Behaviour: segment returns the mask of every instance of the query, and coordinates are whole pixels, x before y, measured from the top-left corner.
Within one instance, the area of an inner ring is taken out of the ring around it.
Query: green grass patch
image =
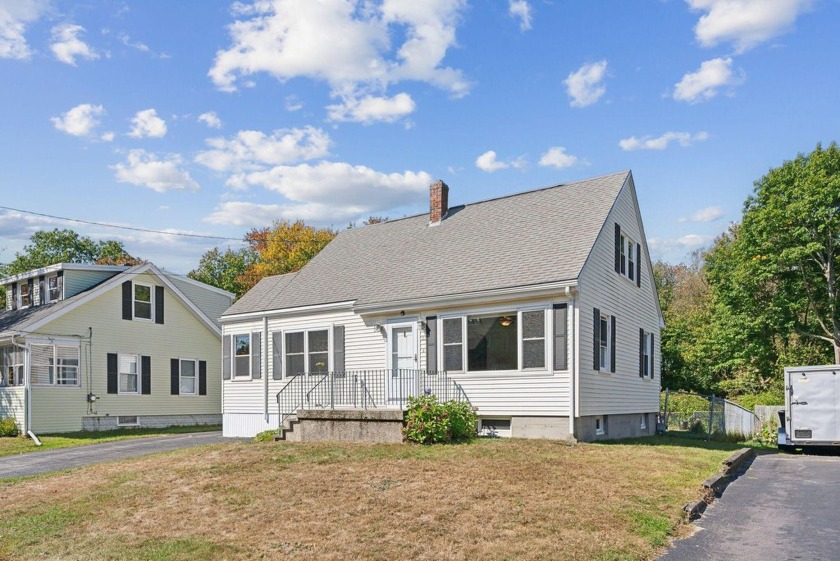
[[[0,457],[17,454],[106,442],[110,442],[137,438],[170,435],[194,432],[216,431],[221,430],[221,425],[203,425],[199,426],[183,426],[160,428],[123,428],[107,431],[83,431],[67,433],[37,435],[43,446],[36,446],[34,442],[25,436],[0,438]]]

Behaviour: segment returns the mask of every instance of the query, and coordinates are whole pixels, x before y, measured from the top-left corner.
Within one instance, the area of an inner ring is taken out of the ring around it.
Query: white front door
[[[414,325],[392,325],[390,329],[389,354],[389,373],[388,400],[391,405],[402,405],[409,397],[417,394],[417,369],[418,365]]]

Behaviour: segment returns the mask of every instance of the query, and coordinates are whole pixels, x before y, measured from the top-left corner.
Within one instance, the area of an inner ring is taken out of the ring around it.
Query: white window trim
[[[549,342],[553,340],[553,324],[549,312],[552,308],[552,303],[540,303],[531,305],[517,306],[497,306],[463,310],[442,314],[438,318],[438,337],[439,343],[437,347],[438,360],[441,370],[445,369],[444,358],[443,319],[461,319],[462,339],[462,358],[463,370],[446,371],[474,377],[501,376],[513,374],[526,374],[553,375],[553,358],[550,354],[551,348]],[[496,370],[470,371],[468,363],[468,352],[467,321],[468,316],[493,314],[508,313],[515,314],[517,318],[517,368],[513,370]],[[545,324],[544,335],[544,367],[523,368],[522,312],[543,311]]]
[[[199,396],[199,359],[195,358],[182,358],[178,357],[179,383],[179,396],[183,396],[190,397]],[[195,378],[194,392],[188,393],[184,393],[181,388],[182,388],[181,382],[182,378],[182,362],[194,362],[194,380]]]
[[[283,377],[293,377],[298,375],[291,375],[288,370],[286,335],[289,334],[303,333],[304,351],[303,349],[304,367],[304,373],[309,374],[309,338],[308,334],[311,332],[326,331],[328,343],[327,354],[327,372],[333,372],[333,330],[331,326],[324,326],[322,327],[314,327],[303,329],[296,329],[283,331],[283,352],[282,356],[283,366]]]
[[[620,246],[619,250],[620,256],[620,266],[619,275],[635,285],[639,274],[640,264],[640,257],[637,253],[636,248],[636,241],[622,229],[620,233]],[[630,274],[630,263],[633,262],[633,275]]]
[[[117,427],[136,427],[140,426],[140,415],[117,415]],[[135,417],[135,423],[121,423],[121,419],[125,417]]]
[[[56,287],[60,289],[57,298],[53,299],[50,295],[51,290],[49,285],[51,280],[55,280],[58,286],[58,280],[59,278],[57,274],[53,274],[46,277],[45,286],[45,292],[44,299],[45,303],[59,302],[62,299],[63,285]]]
[[[648,371],[644,374],[643,378],[648,380],[652,379],[653,370],[654,366],[653,341],[652,333],[645,331],[644,334],[644,345],[646,356],[644,359],[645,366]]]
[[[148,322],[154,322],[155,318],[155,289],[154,285],[135,281],[136,282],[132,282],[132,319],[134,320]],[[136,286],[143,286],[149,288],[150,300],[149,299],[150,311],[150,318],[138,317],[136,314],[136,302],[147,303],[136,299]]]
[[[606,361],[601,360],[603,357],[599,355],[599,373],[611,374],[611,368],[613,352],[612,345],[612,318],[609,314],[601,313],[600,316],[600,321],[606,320],[607,335],[606,336],[606,347],[603,347],[599,339],[599,354],[601,349],[606,348]]]
[[[118,353],[117,358],[117,385],[118,395],[130,395],[128,396],[142,395],[142,362],[141,355],[132,353]],[[137,390],[135,391],[125,391],[121,390],[121,383],[120,383],[123,372],[121,371],[122,359],[124,357],[132,357],[136,360]]]
[[[595,418],[595,432],[596,436],[602,436],[606,434],[605,420],[603,415],[596,415]],[[600,423],[600,428],[599,426]]]
[[[647,428],[647,414],[641,414],[640,417],[640,430],[646,430]]]
[[[29,287],[28,280],[18,283],[17,292],[17,309],[26,309],[32,306],[32,291],[29,291]],[[29,299],[29,304],[23,305],[23,292],[24,286],[28,291],[27,295]]]
[[[488,436],[494,433],[496,436],[503,437],[510,437],[512,434],[512,419],[499,417],[493,417],[495,418],[480,419],[480,427],[479,432],[481,435]],[[491,432],[490,428],[485,426],[485,423],[490,423],[493,421],[502,421],[502,420],[510,422],[508,429],[496,429]]]
[[[254,332],[238,332],[231,334],[230,364],[231,370],[231,381],[248,381],[252,380],[252,351],[251,353]],[[249,336],[248,369],[248,375],[237,376],[236,371],[236,338],[239,336]],[[179,365],[179,374],[180,372],[180,363]],[[180,373],[179,375],[179,383],[180,381]]]
[[[40,346],[51,346],[53,355],[53,383],[31,383],[33,387],[65,388],[69,389],[73,388],[77,389],[81,388],[82,375],[81,368],[82,364],[81,357],[81,351],[78,341],[74,340],[63,340],[59,339],[51,340],[39,340],[31,340],[27,345],[27,349],[28,357],[24,357],[24,378],[28,374],[31,378],[31,373],[32,365],[30,360],[31,354],[31,348],[33,345]],[[58,373],[57,347],[64,347],[73,348],[77,351],[76,384],[57,384]]]

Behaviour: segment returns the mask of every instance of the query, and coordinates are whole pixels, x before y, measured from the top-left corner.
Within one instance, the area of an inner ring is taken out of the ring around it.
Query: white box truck
[[[802,447],[840,446],[840,365],[791,367],[785,368],[785,410],[779,411],[780,425],[778,432],[778,445],[780,449],[787,450]]]

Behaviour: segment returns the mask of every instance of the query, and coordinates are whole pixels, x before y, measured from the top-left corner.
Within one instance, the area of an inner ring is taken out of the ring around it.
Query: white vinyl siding
[[[0,387],[0,418],[10,418],[14,419],[18,425],[19,429],[23,429],[25,422],[25,388],[21,386],[15,387]]]
[[[634,414],[657,411],[659,407],[660,354],[659,317],[644,246],[641,255],[636,257],[636,273],[641,274],[640,287],[615,272],[615,223],[619,224],[623,233],[632,240],[644,240],[636,208],[632,183],[628,183],[620,193],[601,231],[579,278],[577,308],[579,332],[577,339],[577,362],[580,368],[578,392],[579,415],[584,416],[615,414]],[[616,317],[615,352],[616,372],[608,376],[597,374],[593,371],[593,327],[592,314],[595,307],[603,314]],[[654,380],[639,377],[639,328],[655,334],[655,346],[653,356]]]

